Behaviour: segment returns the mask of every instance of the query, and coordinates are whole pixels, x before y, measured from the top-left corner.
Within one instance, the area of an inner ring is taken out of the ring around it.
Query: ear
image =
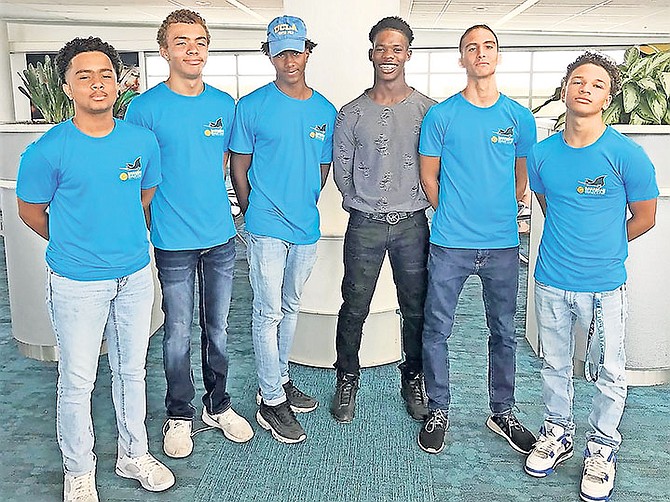
[[[170,59],[169,56],[167,49],[166,49],[162,47],[159,49],[160,56],[164,58],[165,60],[169,62]]]
[[[609,94],[605,103],[603,106],[603,111],[607,109],[610,105],[612,101],[612,96],[613,95]]]
[[[462,56],[459,56],[458,62],[459,66],[459,67],[464,68],[463,60]]]
[[[372,61],[373,60],[372,55],[373,57],[373,49],[371,49],[373,48],[369,49],[368,54],[369,61]]]
[[[71,91],[69,86],[67,83],[63,83],[62,86],[62,88],[67,97],[71,100],[73,99]]]
[[[566,87],[567,86],[563,85],[560,92],[560,98],[562,102],[565,102],[566,96]]]
[[[407,60],[410,60],[412,55],[412,51],[413,50],[409,49],[407,51]]]

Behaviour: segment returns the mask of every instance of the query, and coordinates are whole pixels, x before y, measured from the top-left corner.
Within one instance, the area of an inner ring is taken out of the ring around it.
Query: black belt
[[[390,225],[394,225],[401,221],[412,217],[417,212],[412,212],[394,211],[382,213],[368,213],[356,211],[364,217],[371,220],[377,221],[384,222]]]

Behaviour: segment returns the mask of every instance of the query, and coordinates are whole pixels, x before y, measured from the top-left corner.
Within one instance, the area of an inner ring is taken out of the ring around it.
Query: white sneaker
[[[117,459],[115,473],[121,477],[138,480],[144,489],[155,492],[163,491],[173,486],[175,482],[175,478],[172,472],[163,464],[153,457],[150,453],[147,453],[140,457],[132,458],[126,455]]]
[[[203,408],[202,417],[202,421],[209,426],[222,430],[225,437],[233,442],[242,443],[249,441],[254,435],[253,430],[247,420],[239,415],[230,407],[224,412],[217,414],[209,414],[205,408]]]
[[[64,502],[99,502],[96,486],[95,477],[95,469],[87,473],[79,476],[75,476],[65,473],[64,480]]]
[[[545,421],[541,429],[539,438],[535,444],[533,449],[526,459],[524,467],[525,472],[531,476],[541,478],[545,477],[554,472],[557,465],[573,456],[573,443],[571,435],[565,432],[564,428],[556,424]]]
[[[191,436],[192,424],[192,420],[186,420],[168,419],[163,426],[163,448],[166,455],[173,458],[183,458],[188,456],[192,453],[193,447],[193,441]]]
[[[591,441],[589,441],[585,451],[584,466],[582,476],[580,494],[581,499],[588,502],[597,501],[608,501],[613,491],[616,468],[616,455],[611,447]]]

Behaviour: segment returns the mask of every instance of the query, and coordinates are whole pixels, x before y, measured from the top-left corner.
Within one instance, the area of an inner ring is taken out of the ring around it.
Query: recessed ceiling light
[[[202,7],[208,7],[212,5],[212,2],[207,0],[196,0],[195,3],[195,5]]]
[[[472,9],[473,11],[480,12],[484,12],[488,11],[488,7],[484,6],[473,6]]]

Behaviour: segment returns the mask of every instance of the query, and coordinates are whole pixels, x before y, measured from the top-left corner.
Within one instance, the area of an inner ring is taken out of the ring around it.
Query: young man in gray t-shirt
[[[428,415],[423,382],[422,349],[423,310],[427,279],[426,267],[429,233],[425,211],[429,204],[421,187],[419,176],[418,145],[421,122],[426,112],[435,102],[407,85],[403,67],[411,56],[412,29],[405,21],[397,17],[388,17],[379,21],[370,31],[369,38],[373,46],[368,53],[374,68],[374,86],[342,108],[338,115],[334,132],[334,179],[343,197],[343,206],[350,214],[344,245],[344,276],[342,284],[343,303],[338,315],[336,346],[337,385],[330,412],[339,423],[353,421],[360,371],[359,354],[363,324],[369,312],[371,301],[385,255],[389,254],[402,317],[402,343],[405,360],[401,365],[401,394],[411,417],[421,421]]]

